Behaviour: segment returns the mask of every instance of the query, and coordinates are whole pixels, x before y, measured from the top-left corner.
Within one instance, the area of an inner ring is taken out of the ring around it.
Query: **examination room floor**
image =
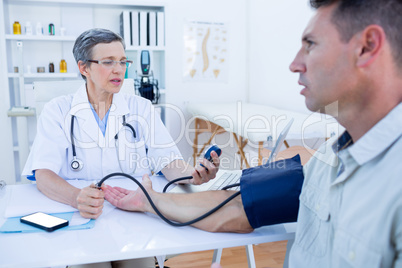
[[[283,267],[283,263],[285,258],[287,241],[280,241],[276,242],[273,242],[254,245],[254,255],[257,268],[279,268]],[[213,250],[199,252],[187,253],[176,256],[170,259],[165,262],[165,267],[176,268],[192,268],[196,267],[201,268],[210,268],[213,255]],[[248,267],[246,252],[245,246],[229,248],[223,249],[221,263],[222,267],[239,268],[244,268]]]

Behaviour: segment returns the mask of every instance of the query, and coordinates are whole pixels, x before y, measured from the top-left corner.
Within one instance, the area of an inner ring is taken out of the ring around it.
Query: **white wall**
[[[245,37],[247,30],[246,20],[247,14],[247,0],[222,0],[218,1],[214,0],[169,0],[166,11],[166,20],[167,68],[166,72],[167,88],[166,102],[180,107],[188,120],[188,115],[185,110],[187,102],[192,101],[212,103],[215,102],[245,100],[247,93],[247,78],[245,74],[247,56],[246,49],[247,41]],[[228,24],[229,40],[229,75],[227,83],[188,82],[183,82],[183,34],[184,24],[186,20],[194,21],[213,22],[222,22]],[[186,160],[192,153],[191,143],[184,138],[180,139],[180,134],[185,127],[181,124],[177,114],[168,110],[168,127],[174,139],[179,138],[178,146]]]
[[[250,102],[260,104],[264,104],[280,108],[302,112],[307,112],[304,102],[304,97],[299,94],[301,88],[297,83],[299,75],[289,72],[289,66],[295,56],[301,45],[301,35],[307,23],[313,12],[308,5],[308,0],[302,0],[272,1],[274,0],[250,0],[250,29],[250,79],[249,83],[250,87]]]

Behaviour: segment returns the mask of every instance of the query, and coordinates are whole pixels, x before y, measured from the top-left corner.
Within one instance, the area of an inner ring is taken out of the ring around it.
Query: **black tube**
[[[149,202],[156,213],[159,217],[167,223],[171,225],[176,227],[180,227],[190,225],[203,219],[209,216],[218,210],[230,201],[240,194],[240,191],[232,195],[220,204],[206,213],[197,218],[190,221],[184,223],[180,223],[174,222],[166,218],[157,208],[146,190],[140,182],[133,177],[127,174],[123,173],[113,173],[104,177],[101,181],[97,183],[96,187],[100,188],[103,183],[108,179],[115,176],[123,176],[128,178],[135,182],[141,189],[144,193]],[[188,179],[188,177],[185,177],[174,180],[170,181],[172,182],[187,179]]]

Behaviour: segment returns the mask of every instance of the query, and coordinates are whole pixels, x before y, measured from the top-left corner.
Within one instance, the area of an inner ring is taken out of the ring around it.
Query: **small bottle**
[[[36,25],[36,35],[43,35],[43,28],[41,23],[39,21]]]
[[[49,25],[49,35],[55,35],[54,25],[55,24],[51,23]]]
[[[21,33],[21,26],[19,22],[17,21],[15,21],[13,25],[13,34],[20,35]]]
[[[65,60],[63,58],[60,63],[60,73],[66,73],[67,71],[67,64]]]
[[[60,29],[60,34],[61,36],[65,36],[66,32],[66,28],[62,27]]]
[[[27,21],[25,27],[25,34],[28,35],[32,35],[32,27],[31,22]]]
[[[49,73],[54,73],[54,66],[53,62],[50,62],[49,65]]]

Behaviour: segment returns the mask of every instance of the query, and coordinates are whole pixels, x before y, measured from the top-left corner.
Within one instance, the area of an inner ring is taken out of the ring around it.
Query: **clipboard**
[[[3,225],[0,228],[0,233],[21,233],[42,232],[46,232],[46,231],[20,222],[20,217],[13,217],[11,218],[7,218]],[[91,219],[87,223],[78,225],[68,226],[62,228],[55,231],[56,232],[61,231],[74,230],[89,229],[93,228],[95,224],[95,220]],[[68,220],[70,222],[75,212],[68,212],[66,213],[55,213],[49,214]]]

